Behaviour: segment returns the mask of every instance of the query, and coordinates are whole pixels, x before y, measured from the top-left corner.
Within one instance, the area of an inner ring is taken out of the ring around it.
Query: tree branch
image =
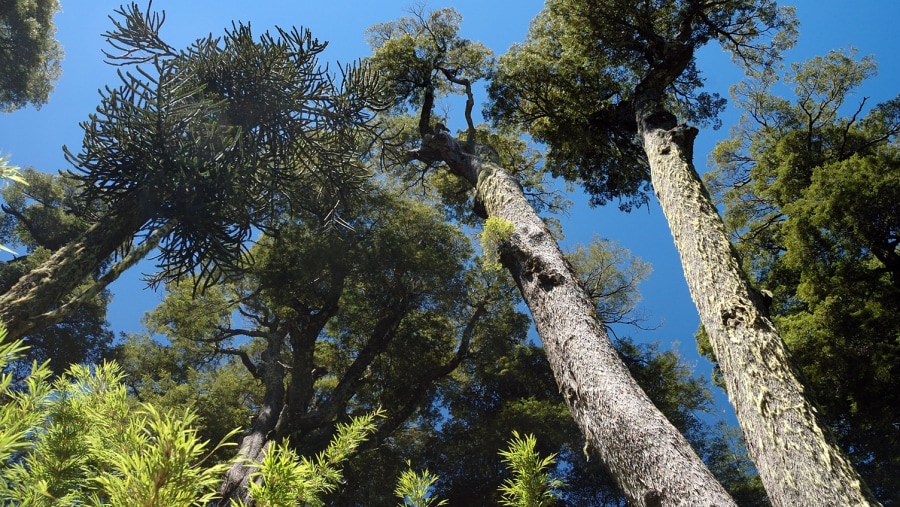
[[[476,131],[472,117],[472,110],[474,105],[474,101],[470,79],[458,78],[455,72],[445,68],[441,67],[439,69],[450,82],[463,86],[467,97],[465,109],[465,117],[467,124],[467,141],[472,149],[474,147]]]
[[[98,294],[114,281],[126,270],[130,268],[147,256],[172,229],[176,222],[172,220],[153,231],[141,245],[133,249],[114,265],[102,276],[95,281],[79,295],[52,311],[39,315],[29,320],[33,328],[42,328],[59,322],[84,303]]]
[[[262,376],[256,364],[252,360],[246,350],[235,348],[219,348],[219,352],[227,355],[231,355],[239,357],[244,365],[252,376],[257,379],[262,380]]]
[[[315,428],[334,418],[345,408],[347,403],[352,397],[363,378],[365,371],[379,353],[385,349],[392,339],[400,322],[407,311],[407,305],[403,303],[396,306],[392,312],[378,321],[369,339],[354,361],[347,369],[341,379],[328,398],[326,402],[311,411],[301,415],[297,420],[289,421],[289,428],[285,428],[286,433],[304,432],[311,428]]]

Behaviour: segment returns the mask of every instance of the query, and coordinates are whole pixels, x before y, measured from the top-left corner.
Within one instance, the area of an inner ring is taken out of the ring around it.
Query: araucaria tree
[[[221,37],[202,38],[185,50],[177,51],[158,37],[165,15],[141,12],[136,4],[119,9],[115,29],[105,35],[112,47],[109,60],[122,67],[120,87],[104,90],[98,111],[82,124],[86,135],[79,153],[65,152],[77,171],[72,175],[83,183],[81,199],[105,209],[92,226],[25,276],[0,298],[0,316],[14,338],[46,323],[48,312],[69,297],[73,289],[117,252],[121,260],[100,278],[97,287],[103,286],[158,245],[159,281],[175,280],[196,273],[206,285],[242,267],[252,229],[269,229],[281,213],[320,193],[320,189],[338,186],[349,192],[362,175],[361,153],[375,136],[372,109],[379,92],[375,78],[362,67],[346,68],[340,81],[320,67],[316,57],[325,47],[307,31],[283,30],[254,39],[249,26],[236,25]]]
[[[48,260],[53,253],[83,233],[89,226],[86,219],[98,210],[88,210],[78,198],[79,183],[65,176],[42,173],[32,169],[27,169],[20,174],[25,184],[10,185],[1,192],[4,202],[0,207],[0,243],[15,248],[17,257],[0,265],[0,293],[5,293],[22,277]],[[76,290],[80,295],[78,308],[70,311],[60,311],[70,302],[64,301],[49,310],[58,317],[45,320],[47,326],[36,326],[34,330],[23,337],[29,348],[23,360],[11,363],[11,367],[29,369],[34,360],[40,363],[50,359],[50,367],[56,375],[62,374],[71,364],[99,363],[109,350],[114,337],[106,322],[106,307],[110,298],[107,291],[98,289],[97,278],[102,274],[100,269],[85,278]]]
[[[374,50],[372,62],[394,87],[398,112],[408,103],[418,111],[417,127],[410,135],[419,137],[420,145],[406,153],[405,161],[432,165],[445,164],[447,172],[474,188],[476,207],[487,220],[482,234],[492,240],[483,242],[486,250],[498,256],[500,264],[510,272],[529,307],[549,361],[568,406],[587,440],[587,450],[599,456],[629,501],[637,505],[733,505],[733,501],[678,432],[655,407],[633,379],[612,346],[603,324],[596,317],[594,305],[569,263],[564,258],[551,231],[530,205],[519,182],[503,168],[503,163],[496,149],[479,141],[471,116],[473,82],[487,74],[490,55],[487,48],[458,37],[459,15],[450,9],[427,13],[415,10],[412,16],[373,27],[368,34]],[[435,97],[457,86],[467,97],[465,142],[455,139],[446,127],[432,120]]]
[[[769,318],[764,299],[748,283],[722,221],[693,165],[693,142],[698,130],[679,121],[700,122],[713,120],[724,101],[699,91],[702,84],[694,53],[707,42],[718,41],[747,69],[756,73],[776,63],[781,50],[793,43],[794,13],[770,0],[663,0],[651,2],[551,0],[533,24],[528,40],[502,57],[491,90],[494,119],[523,125],[535,138],[549,145],[551,165],[558,174],[583,182],[598,204],[620,196],[625,206],[647,199],[642,192],[649,180],[670,225],[690,289],[760,476],[774,506],[863,505],[875,501],[854,468],[820,423],[779,334]]]

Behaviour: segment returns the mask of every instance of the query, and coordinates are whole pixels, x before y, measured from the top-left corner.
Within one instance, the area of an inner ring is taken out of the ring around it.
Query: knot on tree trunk
[[[524,262],[523,271],[523,276],[528,279],[536,279],[542,289],[549,290],[556,286],[561,285],[564,281],[564,276],[560,273],[550,268],[538,257],[531,257]]]

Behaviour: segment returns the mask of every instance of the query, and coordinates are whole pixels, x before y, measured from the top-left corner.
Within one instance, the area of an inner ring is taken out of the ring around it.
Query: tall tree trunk
[[[591,450],[599,456],[631,504],[641,506],[705,505],[727,506],[735,504],[681,435],[652,403],[630,375],[613,346],[602,323],[597,320],[593,305],[549,230],[527,201],[520,185],[493,160],[493,150],[479,145],[472,156],[447,133],[426,134],[421,147],[409,156],[427,162],[444,161],[456,176],[463,178],[475,186],[477,199],[482,203],[487,215],[513,223],[514,231],[501,247],[501,261],[513,276],[531,312],[560,389]]]
[[[285,370],[279,360],[281,355],[285,337],[283,333],[273,333],[267,338],[267,346],[262,355],[261,363],[254,366],[253,370],[264,385],[264,393],[262,406],[248,433],[243,437],[239,446],[237,456],[224,478],[219,490],[222,498],[218,502],[219,506],[229,506],[233,500],[239,500],[248,505],[253,505],[248,488],[251,475],[258,470],[257,464],[262,462],[279,428],[279,424],[284,424],[283,415],[286,416],[285,403]]]
[[[815,408],[807,397],[784,343],[768,317],[766,307],[759,294],[751,288],[744,276],[721,219],[692,163],[693,144],[697,129],[678,125],[674,116],[658,109],[654,100],[644,100],[636,109],[638,127],[650,165],[652,183],[672,232],[689,288],[714,351],[749,449],[773,506],[837,506],[878,504],[852,465],[819,423]]]
[[[0,297],[0,320],[6,324],[10,338],[18,338],[36,329],[38,323],[52,321],[45,316],[61,303],[77,287],[102,266],[103,262],[110,258],[115,251],[131,240],[148,219],[140,206],[121,206],[119,213],[108,213],[76,239],[55,252],[47,261],[24,276],[7,292]]]

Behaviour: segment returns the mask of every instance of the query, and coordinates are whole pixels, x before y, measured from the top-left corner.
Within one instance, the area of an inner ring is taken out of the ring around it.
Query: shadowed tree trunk
[[[231,500],[239,500],[250,506],[251,502],[248,492],[249,476],[258,469],[255,464],[262,461],[271,443],[285,406],[285,369],[279,362],[285,339],[283,333],[272,333],[267,339],[267,346],[262,356],[262,364],[254,365],[246,355],[241,356],[243,361],[253,375],[264,383],[264,394],[263,403],[247,434],[243,437],[239,445],[237,459],[226,474],[219,490],[222,497],[218,504],[222,506],[231,505]]]
[[[590,451],[598,455],[631,503],[640,506],[709,505],[734,505],[733,501],[697,456],[684,438],[655,407],[629,374],[609,339],[603,324],[597,320],[593,304],[544,223],[527,201],[519,183],[498,165],[490,147],[478,144],[471,154],[445,131],[434,133],[424,129],[421,148],[409,154],[409,158],[429,163],[443,160],[452,173],[475,186],[477,200],[482,203],[487,215],[513,224],[515,230],[500,246],[500,261],[511,273],[530,309],[560,389],[577,423],[586,437]]]

